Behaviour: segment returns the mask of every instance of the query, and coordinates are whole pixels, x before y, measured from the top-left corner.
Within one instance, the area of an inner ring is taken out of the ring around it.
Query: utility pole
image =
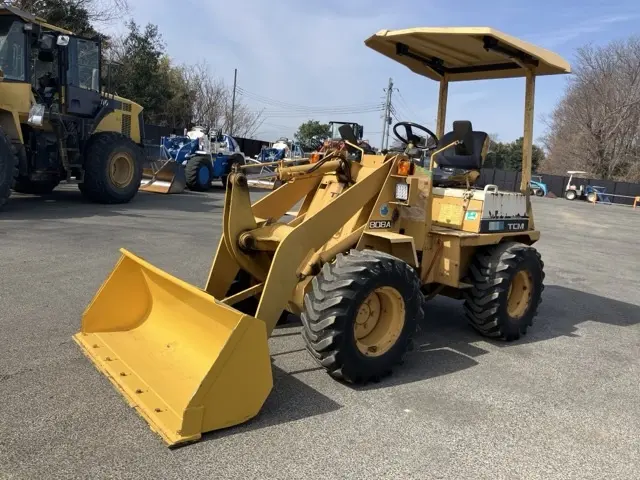
[[[393,83],[392,78],[389,78],[388,86],[385,90],[387,94],[385,104],[384,114],[383,121],[383,128],[381,140],[381,150],[388,148],[389,126],[391,122],[391,98],[393,87]],[[386,146],[384,145],[386,140]]]
[[[234,79],[233,88],[232,101],[231,114],[230,127],[229,136],[233,136],[234,123],[235,105],[236,92],[237,82],[237,69],[238,68],[234,69]]]

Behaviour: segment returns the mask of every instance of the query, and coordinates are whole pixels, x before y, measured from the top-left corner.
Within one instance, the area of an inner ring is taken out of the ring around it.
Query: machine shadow
[[[18,220],[33,219],[78,218],[94,216],[111,216],[146,217],[138,211],[157,210],[197,213],[204,213],[222,209],[224,204],[224,189],[213,188],[208,192],[194,192],[188,191],[178,194],[159,194],[141,191],[130,203],[115,205],[96,204],[85,199],[80,192],[74,189],[64,189],[54,190],[51,194],[38,196],[32,195],[12,194],[7,204],[3,207],[2,219]]]
[[[290,374],[272,364],[272,368],[274,380],[274,386],[271,392],[259,414],[247,423],[226,429],[203,434],[202,441],[215,440],[219,438],[234,435],[307,418],[332,412],[342,408],[342,406]]]
[[[548,285],[545,289],[542,302],[533,326],[526,335],[517,341],[507,343],[486,338],[480,335],[469,326],[462,310],[462,302],[440,297],[427,304],[425,321],[420,324],[415,340],[415,349],[406,355],[403,365],[396,368],[391,376],[374,383],[351,387],[356,390],[385,388],[428,379],[461,371],[479,364],[482,356],[492,352],[478,345],[486,343],[499,348],[508,348],[550,340],[560,337],[575,337],[580,324],[592,321],[620,327],[628,327],[640,323],[640,306],[557,285]]]

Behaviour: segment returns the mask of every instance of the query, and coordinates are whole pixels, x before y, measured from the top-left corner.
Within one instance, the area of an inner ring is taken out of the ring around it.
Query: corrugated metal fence
[[[521,172],[508,171],[497,169],[483,169],[477,184],[479,186],[483,186],[487,184],[496,184],[500,189],[509,190],[518,190],[520,185],[521,177]],[[576,178],[575,176],[572,181],[575,185],[591,185],[605,188],[607,194],[618,195],[624,195],[632,197],[640,196],[640,184],[636,183],[620,182],[605,180]],[[545,174],[537,174],[542,177],[542,181],[547,185],[549,192],[553,192],[557,197],[562,197],[570,176],[564,176]],[[633,205],[633,198],[614,197],[609,197],[613,203],[629,205]]]

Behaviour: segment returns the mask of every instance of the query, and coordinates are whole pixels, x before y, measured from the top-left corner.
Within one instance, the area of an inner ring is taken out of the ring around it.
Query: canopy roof
[[[404,65],[416,73],[438,81],[446,74],[449,81],[492,79],[521,77],[525,76],[526,68],[530,68],[536,75],[549,75],[570,73],[570,66],[568,62],[555,53],[488,27],[425,27],[396,30],[381,30],[364,41],[367,46],[388,57]]]
[[[57,32],[70,35],[72,34],[72,32],[63,28],[52,25],[47,23],[45,19],[36,16],[30,13],[20,9],[13,7],[4,5],[0,5],[0,15],[13,15],[17,16],[22,19],[22,20],[40,25],[46,29]]]

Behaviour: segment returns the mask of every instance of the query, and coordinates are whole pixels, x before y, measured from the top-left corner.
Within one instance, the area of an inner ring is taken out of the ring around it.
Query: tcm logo
[[[516,231],[525,230],[525,223],[521,222],[517,222],[519,223],[512,223],[507,225],[508,229],[512,231]]]
[[[391,228],[391,221],[389,220],[375,220],[369,222],[369,228],[372,229],[386,229]]]

